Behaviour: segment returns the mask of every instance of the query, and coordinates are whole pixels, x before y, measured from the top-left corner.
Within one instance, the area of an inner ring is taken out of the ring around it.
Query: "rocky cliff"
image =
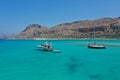
[[[81,21],[77,21],[69,23],[65,23],[57,25],[51,28],[42,26],[37,24],[32,24],[26,27],[26,29],[14,37],[17,38],[89,38],[93,36],[93,33],[95,33],[95,37],[100,38],[120,38],[120,17],[116,18],[103,18],[95,20],[89,20]]]

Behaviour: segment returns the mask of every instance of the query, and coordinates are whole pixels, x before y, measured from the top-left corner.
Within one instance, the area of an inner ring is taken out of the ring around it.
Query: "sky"
[[[64,23],[76,21],[87,20],[93,20],[95,19],[107,17],[112,18],[120,17],[120,0],[0,0],[0,35],[5,34],[17,34],[24,30],[26,27],[27,26],[31,24],[39,24],[43,26],[52,27],[59,24]]]

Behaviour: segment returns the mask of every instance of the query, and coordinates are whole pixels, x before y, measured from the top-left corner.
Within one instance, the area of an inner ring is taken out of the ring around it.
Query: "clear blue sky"
[[[120,16],[120,0],[0,0],[0,34],[12,34],[18,33],[25,29],[25,27],[29,25],[29,24],[33,24],[36,23],[45,26],[52,27],[58,24],[63,23],[76,21],[81,20],[92,20],[94,19],[106,17],[115,18]]]

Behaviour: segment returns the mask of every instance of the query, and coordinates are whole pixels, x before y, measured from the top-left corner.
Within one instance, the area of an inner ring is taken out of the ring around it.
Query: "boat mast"
[[[95,30],[96,26],[94,26],[93,29],[93,38],[94,44],[96,44],[95,41]]]

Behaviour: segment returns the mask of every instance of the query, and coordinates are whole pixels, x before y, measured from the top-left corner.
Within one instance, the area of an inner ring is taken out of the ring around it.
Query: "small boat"
[[[56,53],[61,53],[61,50],[52,50]]]
[[[45,44],[39,45],[37,47],[42,50],[45,51],[53,51],[53,48],[51,44],[47,42]]]
[[[106,49],[106,46],[101,44],[90,44],[89,43],[88,48],[97,49]]]

